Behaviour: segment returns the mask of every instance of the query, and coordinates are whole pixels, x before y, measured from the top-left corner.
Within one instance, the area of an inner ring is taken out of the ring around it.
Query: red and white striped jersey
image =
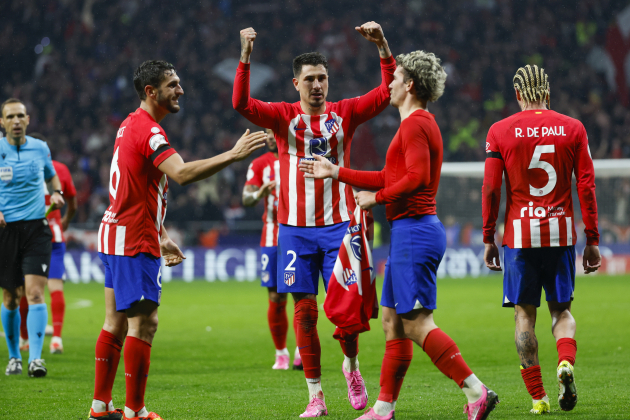
[[[76,196],[76,190],[69,169],[62,163],[53,160],[53,165],[60,181],[64,199],[66,200]],[[53,236],[52,241],[54,243],[61,243],[66,241],[63,232],[61,211],[57,209],[50,213],[47,217]],[[45,203],[47,208],[50,206],[50,196],[49,189],[46,187]]]
[[[484,243],[493,243],[500,198],[501,178],[505,172],[507,199],[503,245],[513,248],[531,248],[568,246],[576,244],[576,236],[571,189],[572,174],[575,174],[583,221],[588,245],[597,245],[599,240],[597,224],[597,206],[595,194],[595,175],[584,126],[577,120],[550,110],[530,110],[520,112],[493,125],[488,133],[486,147],[487,156],[484,178],[482,208],[484,223]]]
[[[167,176],[157,168],[161,163],[176,152],[170,145],[163,129],[145,110],[138,108],[135,112],[130,114],[119,128],[114,147],[114,154],[110,171],[109,191],[110,205],[105,212],[98,234],[98,251],[108,255],[133,256],[139,253],[148,253],[161,258],[159,243],[166,210],[168,185]]]
[[[266,197],[260,200],[265,203],[265,208],[262,219],[264,224],[263,225],[262,235],[260,245],[262,247],[268,247],[277,246],[278,230],[278,199],[280,190],[279,159],[271,152],[269,152],[253,160],[248,169],[246,185],[253,185],[259,188],[265,183],[271,181],[276,181],[275,189]]]
[[[280,195],[278,215],[279,223],[295,226],[325,226],[350,221],[355,204],[351,187],[333,179],[319,180],[304,177],[298,166],[301,160],[314,160],[313,155],[319,155],[325,157],[334,164],[343,167],[350,167],[350,147],[356,127],[379,114],[389,103],[389,85],[393,79],[393,74],[396,68],[395,60],[391,57],[381,60],[382,84],[363,96],[336,102],[326,102],[325,113],[320,115],[306,115],[301,108],[300,102],[292,103],[269,103],[254,99],[249,96],[249,64],[240,63],[236,73],[233,97],[233,107],[255,125],[274,130],[280,161]]]

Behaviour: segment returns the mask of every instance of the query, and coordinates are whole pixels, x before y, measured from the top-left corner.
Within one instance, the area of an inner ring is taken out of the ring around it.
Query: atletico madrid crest
[[[293,272],[285,272],[284,275],[284,283],[288,286],[292,286],[295,282],[295,273]]]
[[[333,135],[337,133],[339,129],[339,125],[335,119],[332,118],[326,121],[325,122],[325,126],[328,131],[331,135]]]

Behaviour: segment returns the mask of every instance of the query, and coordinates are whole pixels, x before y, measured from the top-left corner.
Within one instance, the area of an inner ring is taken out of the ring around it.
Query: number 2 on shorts
[[[297,256],[295,252],[291,250],[289,250],[288,252],[287,250],[287,255],[292,255],[293,257],[290,263],[286,266],[285,271],[296,271],[296,268],[292,265],[295,263]]]

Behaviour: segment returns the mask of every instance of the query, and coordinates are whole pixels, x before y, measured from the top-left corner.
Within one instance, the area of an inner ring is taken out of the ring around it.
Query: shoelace
[[[360,395],[362,391],[363,382],[358,371],[355,371],[351,373],[350,387],[355,395]]]
[[[313,409],[317,408],[317,406],[321,405],[320,402],[321,400],[318,398],[313,398],[309,403],[307,406],[307,411],[309,408],[313,408]]]

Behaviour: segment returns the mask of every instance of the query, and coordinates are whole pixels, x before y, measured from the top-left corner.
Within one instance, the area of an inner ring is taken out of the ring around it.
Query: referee
[[[27,325],[30,341],[28,374],[32,377],[43,377],[48,373],[41,356],[48,315],[43,292],[47,280],[52,248],[52,235],[45,216],[45,181],[52,183],[54,191],[50,203],[59,208],[64,205],[60,183],[53,166],[49,148],[45,142],[25,135],[29,120],[25,106],[20,100],[11,98],[0,105],[1,123],[7,135],[0,139],[0,286],[3,290],[3,304],[1,310],[1,317],[9,352],[9,363],[6,370],[6,375],[22,374],[22,363],[19,348],[20,315],[18,307],[21,296],[25,293],[29,306]]]

